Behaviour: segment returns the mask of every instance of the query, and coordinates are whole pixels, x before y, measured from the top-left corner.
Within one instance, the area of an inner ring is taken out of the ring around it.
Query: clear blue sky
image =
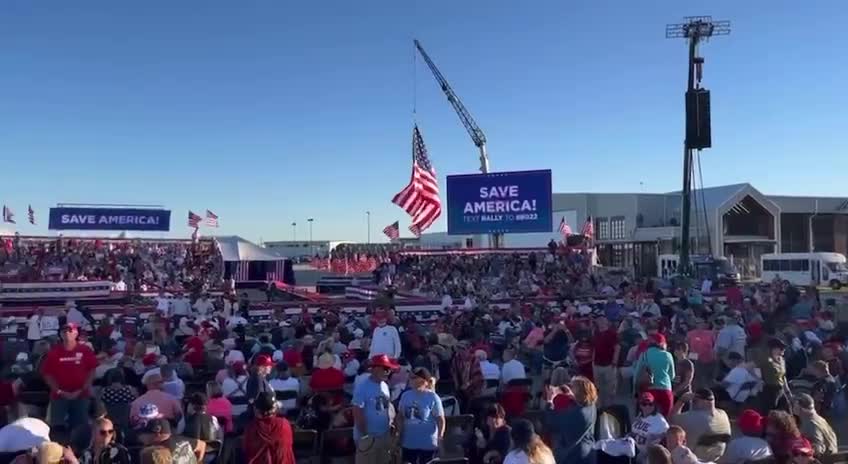
[[[306,217],[314,216],[315,239],[366,239],[365,210],[372,210],[372,240],[379,240],[381,227],[400,218],[404,232],[410,220],[388,200],[409,180],[413,87],[417,88],[418,121],[439,176],[476,171],[476,150],[421,60],[413,72],[412,37],[418,37],[487,134],[493,170],[553,169],[555,192],[598,191],[659,191],[679,190],[686,50],[685,41],[664,39],[664,25],[695,13],[732,20],[733,33],[705,45],[705,86],[712,90],[714,148],[705,152],[703,166],[706,185],[748,181],[765,193],[845,195],[848,123],[846,9],[843,0],[818,0],[814,2],[717,0],[709,2],[653,1],[472,0],[454,1],[227,1],[219,0],[42,2],[7,0],[0,9],[0,201],[13,207],[24,224],[26,204],[33,203],[44,225],[48,207],[60,202],[163,204],[173,210],[172,234],[186,236],[185,210],[213,210],[221,216],[221,232],[256,240],[291,239],[291,221],[298,221],[298,238],[307,237]],[[21,233],[46,233],[46,226],[20,225]],[[431,230],[445,230],[443,218]]]

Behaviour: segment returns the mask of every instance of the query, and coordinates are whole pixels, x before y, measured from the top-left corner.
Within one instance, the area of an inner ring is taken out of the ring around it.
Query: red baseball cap
[[[660,333],[656,333],[651,336],[651,341],[653,344],[665,346],[667,345],[667,341],[665,336]]]
[[[142,364],[145,366],[150,366],[155,365],[158,360],[158,355],[155,353],[147,353],[142,359]]]
[[[369,363],[370,367],[383,367],[390,370],[397,370],[401,366],[394,361],[385,354],[381,354],[375,356],[370,359]]]
[[[763,429],[763,417],[758,412],[751,409],[745,409],[740,415],[738,419],[738,424],[741,431],[747,435],[755,435],[757,436],[761,434]]]
[[[266,354],[261,354],[255,357],[254,363],[256,367],[273,367],[274,365],[271,357]]]

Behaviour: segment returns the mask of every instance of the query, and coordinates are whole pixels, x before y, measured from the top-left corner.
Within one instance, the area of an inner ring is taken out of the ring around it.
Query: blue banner
[[[452,235],[469,234],[552,232],[552,191],[550,170],[507,172],[471,175],[447,176],[448,233]]]
[[[170,227],[170,210],[127,208],[100,208],[78,207],[58,207],[50,209],[49,220],[49,230],[99,230],[168,231]]]

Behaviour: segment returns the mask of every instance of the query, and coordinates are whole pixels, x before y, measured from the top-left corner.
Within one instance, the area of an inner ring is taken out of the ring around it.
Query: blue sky
[[[216,211],[221,218],[221,233],[268,240],[292,238],[291,221],[298,221],[298,238],[307,237],[306,217],[314,216],[314,239],[366,239],[366,210],[372,211],[372,240],[379,240],[381,227],[400,218],[404,231],[410,220],[388,200],[408,181],[413,97],[417,97],[417,119],[439,176],[476,171],[476,150],[421,59],[414,71],[412,37],[418,37],[488,136],[492,170],[553,169],[555,191],[672,191],[680,188],[686,42],[664,39],[664,25],[698,13],[733,21],[733,35],[714,39],[702,49],[706,60],[704,85],[712,91],[713,147],[702,155],[706,185],[748,181],[765,193],[845,195],[848,66],[843,59],[848,43],[842,27],[848,20],[848,11],[841,0],[822,0],[804,3],[785,1],[637,2],[540,0],[237,2],[216,0],[43,2],[7,0],[0,11],[0,201],[14,207],[21,223],[31,202],[45,223],[47,208],[59,202],[162,204],[173,210],[172,235],[189,236],[183,220],[187,209]],[[46,226],[21,225],[21,233],[46,233]],[[445,230],[444,217],[432,230]]]

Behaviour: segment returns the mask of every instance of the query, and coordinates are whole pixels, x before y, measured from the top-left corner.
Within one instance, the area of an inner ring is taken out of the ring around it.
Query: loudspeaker
[[[687,91],[686,96],[686,147],[693,149],[701,149],[711,147],[710,96],[710,92],[705,89],[704,88]]]

